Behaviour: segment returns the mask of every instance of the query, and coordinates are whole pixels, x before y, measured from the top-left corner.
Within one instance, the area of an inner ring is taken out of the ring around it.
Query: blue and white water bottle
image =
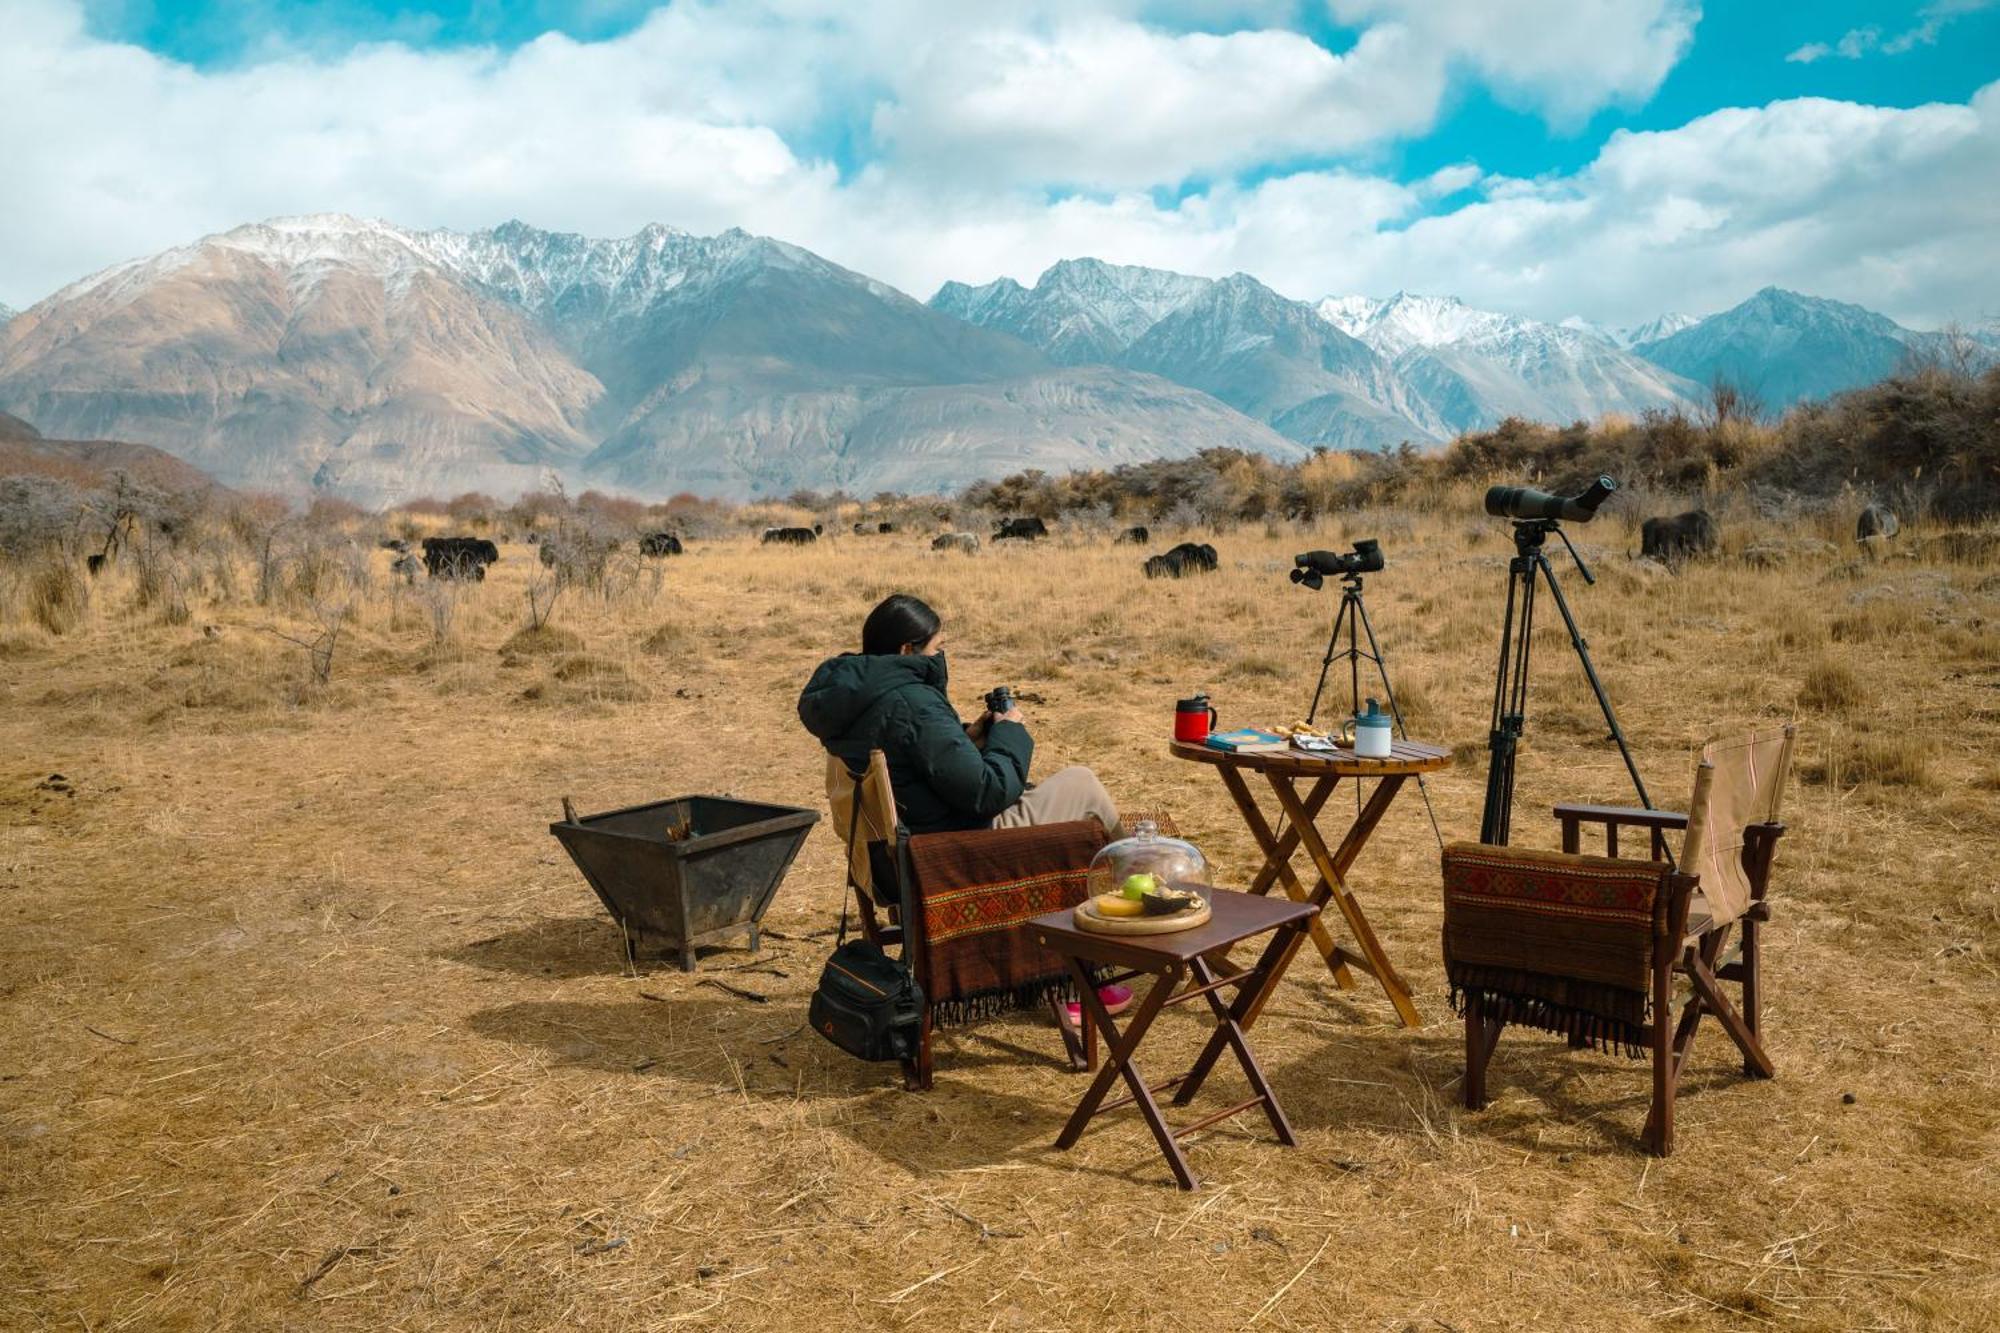
[[[1377,700],[1371,697],[1367,701],[1367,711],[1355,715],[1355,753],[1362,758],[1386,759],[1391,756],[1392,733],[1392,716],[1380,710]]]

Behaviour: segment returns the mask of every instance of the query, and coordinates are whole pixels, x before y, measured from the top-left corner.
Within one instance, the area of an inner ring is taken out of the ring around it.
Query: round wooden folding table
[[[1405,1027],[1422,1025],[1408,988],[1388,958],[1346,880],[1349,870],[1408,778],[1449,766],[1452,751],[1440,746],[1397,739],[1387,759],[1364,758],[1344,749],[1326,757],[1295,750],[1262,753],[1225,751],[1192,742],[1171,742],[1174,757],[1214,767],[1265,856],[1265,862],[1248,886],[1251,893],[1266,894],[1278,883],[1294,901],[1312,903],[1316,911],[1331,903],[1338,908],[1354,941],[1351,946],[1335,940],[1321,913],[1311,921],[1310,936],[1340,988],[1354,988],[1353,970],[1364,971],[1377,980]],[[1377,781],[1335,850],[1315,823],[1342,779]],[[1276,832],[1251,789],[1252,776],[1261,776],[1275,796],[1286,825],[1282,835]],[[1318,874],[1317,883],[1309,891],[1290,862],[1302,845]],[[1260,996],[1244,1025],[1254,1021],[1265,997]],[[1296,949],[1301,936],[1292,935],[1291,947]]]

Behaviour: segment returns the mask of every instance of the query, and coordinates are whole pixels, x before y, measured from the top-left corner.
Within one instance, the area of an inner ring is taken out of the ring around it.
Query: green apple
[[[1130,875],[1123,881],[1120,891],[1123,897],[1129,900],[1139,900],[1156,889],[1157,885],[1156,877],[1150,873],[1141,872]]]

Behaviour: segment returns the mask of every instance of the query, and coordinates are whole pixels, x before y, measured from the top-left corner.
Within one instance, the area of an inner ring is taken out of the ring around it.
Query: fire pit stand
[[[810,809],[706,795],[690,795],[587,816],[570,816],[549,826],[623,932],[629,961],[678,955],[683,972],[696,970],[696,948],[747,931],[751,951],[757,951],[759,923],[819,813]]]

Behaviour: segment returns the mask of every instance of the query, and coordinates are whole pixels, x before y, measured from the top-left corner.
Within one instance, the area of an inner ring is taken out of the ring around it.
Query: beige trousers
[[[1083,766],[1072,766],[1060,770],[1044,779],[993,820],[993,828],[1010,828],[1066,822],[1095,817],[1113,840],[1124,836],[1116,804],[1092,770]]]

